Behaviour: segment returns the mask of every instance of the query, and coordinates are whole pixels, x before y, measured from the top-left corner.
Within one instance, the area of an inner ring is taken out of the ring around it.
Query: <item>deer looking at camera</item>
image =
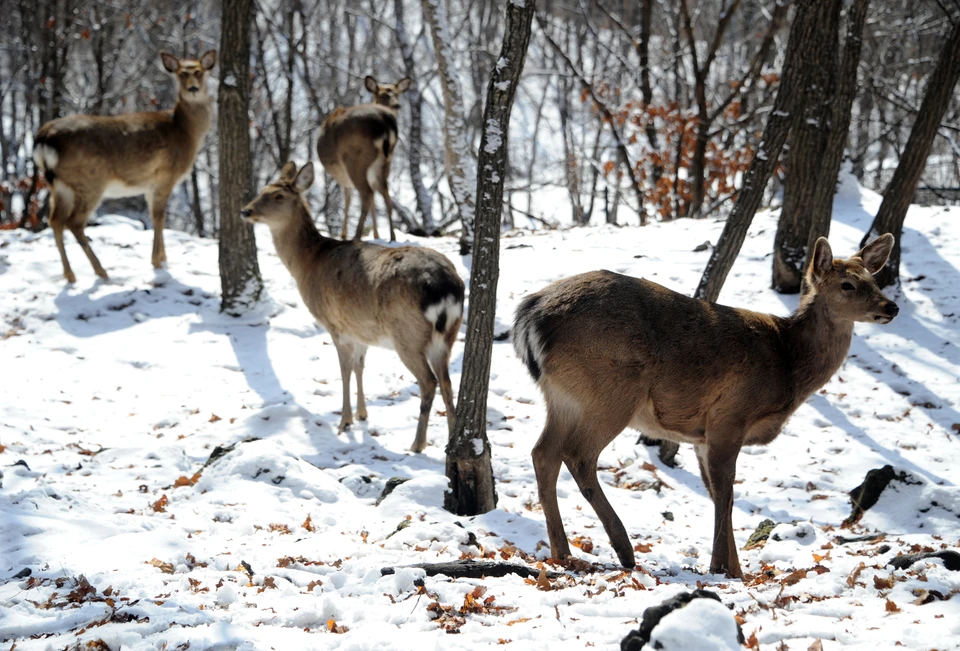
[[[324,168],[344,190],[344,214],[341,239],[347,239],[348,218],[352,187],[358,189],[361,205],[361,213],[354,239],[360,239],[368,213],[372,217],[374,238],[379,239],[373,193],[378,191],[383,197],[386,207],[391,241],[396,241],[392,217],[393,205],[387,185],[392,156],[398,137],[397,117],[400,106],[399,95],[407,90],[413,81],[406,77],[394,84],[379,84],[371,75],[364,79],[366,89],[374,95],[374,102],[346,108],[338,107],[323,121],[317,145],[318,156]]]
[[[416,379],[421,393],[420,416],[412,451],[420,452],[425,448],[428,418],[439,383],[450,429],[453,425],[455,408],[449,370],[449,356],[463,317],[464,284],[449,260],[432,249],[417,247],[389,247],[352,240],[342,241],[322,236],[315,226],[303,194],[314,181],[313,163],[308,163],[298,172],[294,162],[287,162],[276,181],[266,187],[241,212],[246,221],[268,225],[279,257],[294,278],[302,298],[314,318],[330,333],[339,358],[343,387],[343,407],[339,433],[349,427],[353,421],[349,392],[351,372],[357,374],[357,419],[366,421],[367,415],[362,380],[366,350],[371,345],[394,349]]]
[[[166,202],[173,189],[191,170],[197,153],[210,126],[211,102],[205,81],[206,73],[216,65],[217,51],[209,50],[199,60],[179,59],[165,52],[160,55],[164,68],[176,77],[179,88],[178,98],[173,110],[135,113],[111,117],[77,115],[55,119],[43,125],[35,136],[33,158],[39,170],[43,171],[50,186],[50,222],[61,258],[66,279],[71,283],[76,281],[65,251],[63,234],[65,227],[70,229],[90,261],[96,274],[105,280],[108,276],[93,251],[84,230],[87,220],[103,199],[144,195],[153,221],[154,233],[152,265],[159,269],[166,260],[163,238]]]
[[[544,394],[547,410],[545,429],[531,452],[553,557],[566,558],[570,553],[558,508],[556,483],[563,462],[601,521],[623,566],[634,568],[634,552],[624,526],[602,492],[597,476],[598,455],[626,426],[634,427],[653,437],[694,444],[704,484],[715,505],[713,548],[710,572],[742,576],[732,526],[733,491],[738,453],[742,446],[771,443],[792,413],[831,378],[847,356],[855,321],[888,323],[898,314],[898,306],[883,295],[872,276],[884,266],[895,240],[885,233],[849,259],[834,259],[827,239],[819,238],[806,276],[810,288],[795,313],[787,318],[713,304],[676,293],[652,282],[601,270],[563,279],[524,299],[517,310],[513,333],[515,350]]]
[[[198,60],[180,59],[165,52],[159,53],[164,68],[176,77],[179,88],[176,105],[171,110],[114,116],[76,115],[52,120],[41,127],[34,139],[33,160],[44,173],[50,186],[50,222],[63,265],[63,274],[70,283],[77,281],[63,245],[63,229],[70,228],[100,278],[108,277],[83,231],[89,217],[104,198],[145,196],[153,224],[153,267],[160,268],[167,258],[163,245],[163,227],[166,220],[167,199],[174,188],[190,171],[210,124],[210,99],[204,77],[217,63],[217,50],[209,50]]]

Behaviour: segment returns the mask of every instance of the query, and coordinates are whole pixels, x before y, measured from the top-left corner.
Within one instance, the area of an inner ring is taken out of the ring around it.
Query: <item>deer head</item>
[[[399,100],[399,95],[408,90],[413,81],[407,76],[394,84],[379,84],[376,79],[371,76],[367,76],[364,81],[366,89],[372,93],[374,98],[374,103],[380,105],[393,109],[399,109],[400,105]]]
[[[161,52],[161,59],[164,69],[176,77],[179,87],[179,99],[189,102],[207,101],[209,97],[204,79],[207,72],[215,66],[217,61],[217,50],[209,50],[202,55],[199,60],[187,59],[180,59],[166,52]]]
[[[839,318],[851,321],[889,323],[899,312],[898,306],[883,294],[873,276],[883,268],[893,247],[894,237],[890,234],[884,234],[847,259],[834,259],[828,240],[822,237],[817,240],[812,261],[808,270],[807,281],[812,293],[824,298],[830,311]]]
[[[263,188],[259,195],[241,210],[241,216],[250,223],[264,223],[272,228],[284,226],[296,216],[307,210],[303,194],[312,184],[314,180],[313,162],[308,162],[298,172],[296,163],[290,160],[283,167],[277,180]]]

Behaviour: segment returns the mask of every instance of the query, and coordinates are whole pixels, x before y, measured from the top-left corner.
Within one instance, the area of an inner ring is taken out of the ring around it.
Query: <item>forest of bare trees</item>
[[[679,218],[723,218],[730,214],[780,90],[790,30],[804,2],[747,0],[549,0],[539,4],[512,122],[503,221],[509,228],[606,223],[629,225]],[[460,218],[473,219],[476,163],[486,85],[496,65],[506,16],[499,1],[266,0],[253,3],[250,31],[250,107],[253,186],[263,185],[288,158],[311,159],[320,122],[335,107],[369,100],[362,82],[367,73],[391,82],[409,75],[416,82],[401,102],[401,137],[393,166],[395,217],[405,231],[461,233],[464,251],[471,240]],[[796,291],[814,214],[797,207],[828,198],[834,169],[842,160],[864,186],[883,193],[905,151],[941,50],[960,18],[957,0],[831,0],[814,33],[818,75],[799,91],[806,104],[792,115],[783,155],[771,162],[772,181],[760,188],[763,203],[785,203],[773,283],[785,291]],[[161,49],[190,57],[221,44],[222,4],[197,0],[159,0],[147,4],[125,0],[4,0],[0,23],[0,225],[43,229],[47,217],[44,185],[31,160],[32,136],[47,119],[77,113],[113,114],[172,106],[176,90],[156,58]],[[191,175],[169,198],[167,226],[205,237],[220,235],[222,224],[218,140],[208,136]],[[960,184],[960,100],[948,87],[942,116],[931,115],[929,156],[918,162],[917,183],[925,200],[951,200]],[[314,192],[315,212],[330,232],[339,232],[343,199],[339,186],[321,175]],[[119,211],[148,221],[144,206],[128,199]],[[813,169],[834,130],[831,164]]]

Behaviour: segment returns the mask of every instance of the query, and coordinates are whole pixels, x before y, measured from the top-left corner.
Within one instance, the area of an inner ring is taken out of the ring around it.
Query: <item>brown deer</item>
[[[35,136],[33,157],[38,169],[43,171],[50,186],[50,222],[61,258],[66,279],[71,283],[76,281],[65,251],[63,234],[65,227],[70,229],[90,261],[96,274],[105,280],[108,276],[92,249],[84,231],[88,218],[103,199],[144,195],[153,221],[154,233],[152,265],[159,269],[166,260],[163,238],[166,202],[173,189],[191,170],[197,153],[210,126],[211,102],[205,81],[206,73],[216,65],[217,52],[211,49],[198,60],[180,60],[166,52],[160,53],[164,68],[176,77],[179,88],[178,100],[172,110],[135,113],[117,116],[97,116],[75,115],[52,120],[41,127]]]
[[[634,568],[634,553],[625,528],[604,495],[597,478],[598,455],[628,425],[652,437],[694,444],[704,484],[715,505],[713,548],[710,572],[742,576],[732,528],[733,489],[738,454],[742,446],[771,443],[791,414],[832,376],[847,356],[855,321],[888,323],[898,314],[898,306],[883,295],[872,276],[883,268],[895,239],[885,233],[849,259],[834,259],[827,239],[819,238],[807,276],[810,288],[795,313],[787,318],[713,304],[679,294],[652,282],[605,271],[591,272],[560,280],[525,298],[518,307],[513,332],[515,350],[544,394],[547,410],[545,429],[531,452],[553,557],[566,558],[570,553],[558,507],[556,483],[563,462],[601,521],[623,566]]]
[[[294,162],[287,162],[276,181],[266,187],[241,212],[246,221],[268,225],[279,257],[295,280],[302,298],[314,318],[330,333],[339,358],[343,387],[343,410],[338,432],[346,430],[353,422],[350,398],[350,372],[357,374],[357,419],[366,421],[367,415],[362,380],[366,350],[371,345],[394,349],[418,382],[421,395],[420,416],[412,451],[420,452],[425,448],[428,419],[438,383],[446,410],[448,426],[452,428],[455,410],[448,360],[463,317],[464,284],[449,259],[432,249],[417,247],[390,247],[357,241],[342,241],[322,236],[315,226],[303,194],[314,181],[313,163],[308,163],[298,172]]]
[[[374,191],[380,192],[386,206],[391,241],[396,241],[392,217],[393,205],[387,185],[392,156],[398,138],[397,117],[400,106],[398,96],[410,87],[412,79],[405,78],[393,84],[380,84],[371,76],[366,76],[365,87],[374,95],[374,102],[346,108],[338,107],[323,122],[317,144],[318,157],[324,168],[344,190],[344,214],[341,239],[347,239],[348,218],[352,187],[357,189],[361,204],[361,213],[354,239],[360,239],[368,213],[373,218],[373,236],[379,240],[374,201]]]

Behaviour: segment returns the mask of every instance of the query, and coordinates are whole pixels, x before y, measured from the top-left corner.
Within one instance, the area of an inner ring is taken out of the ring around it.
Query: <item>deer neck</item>
[[[851,343],[854,323],[848,320],[836,318],[829,309],[824,298],[812,292],[801,300],[800,308],[784,323],[783,338],[792,362],[794,397],[797,407],[815,391],[824,385],[840,367],[847,355]]]
[[[278,256],[299,285],[316,270],[317,255],[329,239],[322,236],[316,227],[308,210],[304,206],[300,206],[295,217],[283,225],[271,228],[271,233]]]
[[[187,102],[179,98],[173,110],[173,121],[190,135],[197,148],[209,129],[211,121],[211,101],[208,97],[205,101]]]

